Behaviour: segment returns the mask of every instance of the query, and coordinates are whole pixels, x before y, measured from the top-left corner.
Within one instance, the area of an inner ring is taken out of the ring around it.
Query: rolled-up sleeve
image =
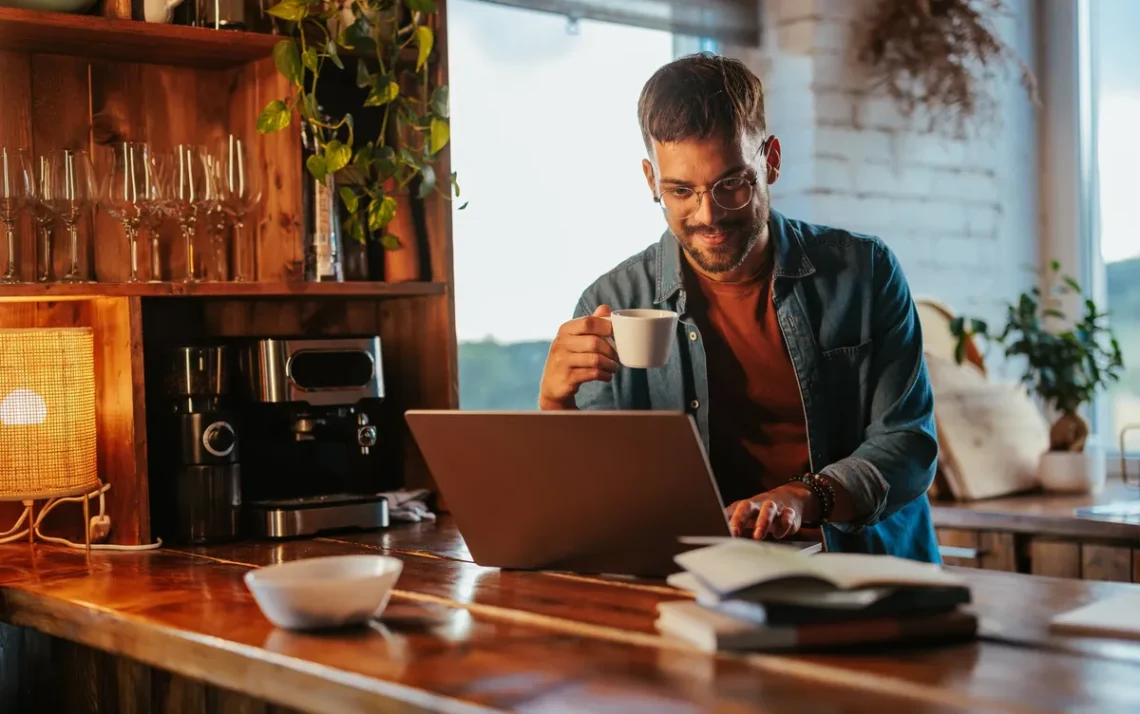
[[[894,254],[884,244],[876,243],[874,265],[873,349],[869,377],[871,388],[871,417],[862,442],[851,455],[823,468],[820,473],[833,479],[849,493],[856,512],[852,522],[832,524],[843,532],[857,532],[886,518],[926,493],[934,478],[938,449],[934,417],[934,399],[923,354],[923,343],[918,316],[905,275]]]

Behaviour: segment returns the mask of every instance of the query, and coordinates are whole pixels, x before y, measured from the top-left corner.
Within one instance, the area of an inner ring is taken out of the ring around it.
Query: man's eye
[[[721,183],[722,187],[728,190],[735,190],[740,188],[744,185],[745,181],[743,178],[735,177],[724,179]]]
[[[678,188],[668,189],[666,192],[670,194],[674,198],[681,200],[689,199],[693,195],[693,191],[690,188]]]

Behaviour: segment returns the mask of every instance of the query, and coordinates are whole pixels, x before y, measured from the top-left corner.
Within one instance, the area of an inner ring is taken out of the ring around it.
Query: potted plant
[[[268,102],[256,120],[259,133],[272,133],[289,127],[295,114],[308,125],[316,149],[306,160],[305,169],[319,182],[331,177],[347,215],[342,227],[347,238],[361,243],[374,238],[386,249],[386,275],[395,280],[418,279],[418,242],[410,208],[412,196],[421,200],[437,190],[449,198],[434,167],[450,138],[448,86],[433,86],[429,65],[435,38],[430,19],[437,14],[436,0],[283,0],[269,9],[286,36],[274,47],[273,56],[278,71],[291,83],[291,95]],[[343,72],[346,58],[356,63],[355,84],[363,98],[355,110],[329,117],[318,98],[318,88],[330,63]],[[371,135],[357,136],[358,116],[380,112]],[[458,191],[456,173],[442,180]]]
[[[956,317],[949,327],[956,340],[956,359],[960,364],[964,356],[967,338],[976,337],[1004,346],[1005,357],[1020,360],[1024,366],[1023,382],[1038,398],[1044,408],[1057,414],[1050,429],[1049,451],[1042,455],[1039,470],[1040,483],[1045,489],[1063,491],[1094,491],[1103,486],[1105,475],[1103,449],[1088,447],[1089,424],[1080,413],[1082,407],[1091,403],[1098,392],[1119,379],[1124,367],[1120,347],[1115,335],[1106,322],[1108,312],[1101,312],[1093,300],[1084,295],[1078,281],[1060,273],[1060,263],[1053,260],[1044,291],[1037,287],[1021,294],[1017,302],[1007,306],[1006,324],[999,333],[991,332],[985,322],[976,318]],[[1084,312],[1080,320],[1070,325],[1060,305],[1068,294],[1079,296],[1083,301]]]

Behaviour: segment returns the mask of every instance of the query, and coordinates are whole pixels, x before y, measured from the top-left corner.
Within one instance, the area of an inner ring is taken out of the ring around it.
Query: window
[[[1120,341],[1126,370],[1120,382],[1105,394],[1096,415],[1102,443],[1111,450],[1117,446],[1121,429],[1129,424],[1140,424],[1140,227],[1136,215],[1136,168],[1140,162],[1140,48],[1135,42],[1134,29],[1140,25],[1140,3],[1133,0],[1098,0],[1088,3],[1088,31],[1083,38],[1087,43],[1086,60],[1089,64],[1090,89],[1086,94],[1091,101],[1092,153],[1092,202],[1093,227],[1086,249],[1090,256],[1091,278],[1098,301],[1103,300],[1111,314],[1109,320]],[[1140,434],[1130,434],[1129,451],[1138,450]]]
[[[635,112],[642,84],[657,68],[680,54],[713,48],[710,43],[665,32],[587,20],[572,22],[565,17],[471,0],[453,0],[447,7],[452,120],[452,165],[457,169],[462,196],[456,201],[453,226],[460,397],[463,409],[536,409],[540,377],[551,340],[560,324],[570,318],[581,292],[605,271],[658,239],[666,225],[646,186],[641,167],[644,150]]]

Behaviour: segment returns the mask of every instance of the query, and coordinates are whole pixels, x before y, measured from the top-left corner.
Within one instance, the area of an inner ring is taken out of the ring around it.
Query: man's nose
[[[694,214],[693,219],[698,222],[705,225],[714,225],[723,215],[723,211],[712,198],[711,192],[700,195],[700,204],[696,213]]]

